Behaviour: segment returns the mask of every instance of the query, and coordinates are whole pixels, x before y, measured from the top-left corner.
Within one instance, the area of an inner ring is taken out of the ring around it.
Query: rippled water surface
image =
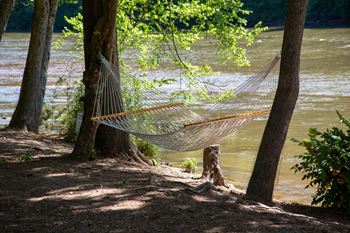
[[[306,137],[308,127],[316,127],[322,130],[334,126],[339,125],[335,111],[337,110],[350,119],[350,29],[306,29],[304,35],[301,64],[301,92],[291,124],[281,159],[276,186],[275,197],[282,200],[309,203],[311,199],[312,190],[304,190],[305,183],[301,181],[299,174],[294,174],[289,168],[297,162],[294,156],[303,151],[296,144],[291,142],[291,137],[300,139]],[[275,31],[265,33],[259,37],[252,47],[246,50],[252,66],[244,68],[236,68],[229,64],[221,64],[222,60],[216,55],[213,42],[206,40],[194,46],[190,57],[194,63],[207,63],[213,65],[217,73],[213,76],[208,78],[218,83],[237,83],[252,74],[260,70],[264,64],[268,63],[281,48],[283,31]],[[29,39],[29,34],[13,33],[7,33],[0,44],[0,126],[8,123],[18,97],[20,83],[24,67]],[[266,120],[252,122],[220,143],[222,152],[222,165],[225,177],[232,183],[241,188],[245,188],[249,179]],[[72,43],[65,42],[62,49],[53,49],[50,63],[47,96],[48,100],[53,93],[54,85],[58,77],[67,76],[74,78],[80,78],[83,70],[81,61],[72,59],[76,56],[69,53]],[[182,153],[163,151],[163,159],[174,165],[180,165],[181,161],[188,157],[196,157],[201,167],[202,151]],[[150,75],[163,76],[177,75],[176,71],[165,68],[157,71],[149,72]],[[128,52],[124,57],[129,63],[133,63],[134,54]],[[65,101],[59,98],[55,100],[58,104]],[[273,75],[278,75],[278,67],[274,70]],[[55,34],[55,38],[60,36]]]

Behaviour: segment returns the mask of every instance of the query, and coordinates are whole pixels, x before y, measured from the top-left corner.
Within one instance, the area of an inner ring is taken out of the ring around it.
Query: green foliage
[[[61,0],[60,2],[57,10],[55,22],[54,29],[56,32],[61,32],[65,27],[69,26],[64,18],[69,17],[76,15],[79,12],[81,11],[81,0],[76,1],[74,0]]]
[[[55,115],[55,109],[52,105],[45,102],[44,101],[43,105],[41,117],[40,119],[41,123],[40,122],[41,127],[45,128],[46,129],[53,129],[55,126],[55,121],[56,120],[52,119]]]
[[[60,106],[54,105],[48,106],[44,108],[43,117],[47,118],[43,125],[47,127],[45,128],[54,129],[58,125],[60,129],[60,134],[64,135],[65,139],[72,142],[76,140],[77,135],[76,130],[77,119],[78,113],[83,113],[83,102],[79,99],[83,96],[84,90],[84,85],[80,82],[76,81],[73,85],[66,86],[63,92],[58,92],[53,96],[60,96],[65,98],[66,100],[65,104],[59,105]],[[65,79],[61,79],[58,83],[62,84],[62,82],[68,82],[70,81]],[[49,115],[45,115],[45,113],[49,113]],[[52,119],[51,121],[48,119]]]
[[[252,27],[261,20],[269,23],[273,22],[274,25],[282,25],[283,23],[287,7],[287,1],[281,0],[266,0],[254,1],[242,0],[246,9],[252,10],[252,14],[247,15],[248,25]],[[347,0],[309,0],[309,3],[307,17],[306,21],[326,23],[330,20],[338,20],[349,19],[350,15],[350,2]],[[30,31],[33,11],[33,0],[17,0],[7,27],[9,31]],[[213,6],[217,2],[226,8],[232,1],[193,1],[194,5],[191,5],[190,1],[174,1],[174,4],[180,2],[189,8],[182,8],[184,17],[188,19],[183,22],[179,20],[175,20],[175,27],[182,29],[187,29],[197,23],[197,19],[193,17],[200,12],[207,9],[201,7],[200,3],[206,5],[210,4]],[[70,26],[64,19],[65,16],[69,18],[81,11],[81,1],[62,0],[58,8],[54,31],[59,32],[64,28]],[[120,1],[122,5],[141,7],[144,9],[148,9],[146,4],[151,5],[149,8],[160,6],[161,1],[131,1],[129,2],[125,0],[124,1]],[[138,11],[131,9],[125,13],[137,13],[143,17],[147,17],[145,12],[143,16]],[[211,13],[207,16],[205,15],[201,16],[203,20],[207,19],[211,20]],[[159,13],[165,12],[164,3],[163,7],[158,10]],[[145,63],[146,66],[151,66],[153,63]],[[133,25],[131,21],[129,26]]]
[[[166,79],[154,80],[148,80],[144,74],[133,74],[129,71],[127,66],[122,62],[120,65],[121,78],[122,80],[121,85],[123,96],[123,100],[124,106],[126,111],[130,111],[141,108],[142,99],[144,95],[144,92],[150,89],[155,88],[155,89],[160,86],[168,83],[172,81]]]
[[[134,138],[134,141],[138,149],[142,154],[151,159],[155,159],[156,155],[160,154],[159,153],[159,147],[151,143],[140,138]]]
[[[209,34],[213,35],[218,42],[218,51],[228,59],[233,61],[239,65],[243,65],[247,64],[247,60],[245,56],[245,50],[237,44],[240,42],[244,45],[250,45],[256,35],[257,35],[267,28],[261,28],[259,23],[254,28],[250,29],[245,28],[247,22],[243,17],[249,14],[249,11],[245,10],[241,1],[233,0],[221,0],[203,1],[197,0],[193,1],[185,0],[172,1],[162,0],[152,2],[141,0],[129,0],[127,1],[121,1],[117,21],[117,28],[119,36],[119,48],[121,52],[127,47],[136,48],[140,50],[139,61],[143,69],[142,64],[147,64],[147,68],[156,67],[163,58],[165,51],[168,58],[173,59],[176,64],[188,71],[189,71],[187,62],[182,60],[179,56],[177,48],[185,51],[189,51],[191,46],[197,41]],[[195,66],[190,72],[201,72],[207,68]]]
[[[30,31],[31,27],[33,11],[34,11],[34,0],[16,0],[15,5],[10,17],[7,27],[8,31]],[[54,28],[54,32],[60,32],[65,27],[69,26],[64,18],[65,16],[70,17],[76,15],[81,9],[80,4],[81,6],[81,0],[77,1],[71,0],[61,0],[57,10],[55,23]]]
[[[309,0],[308,13],[307,18],[312,20],[316,19],[323,18],[327,20],[332,19],[340,19],[349,17],[350,9],[350,2],[347,0],[330,0],[326,1],[314,0]]]
[[[32,1],[26,0],[17,0],[15,3],[14,9],[12,11],[8,22],[7,29],[9,31],[29,31],[31,27],[32,16],[33,14],[34,9],[34,5]]]
[[[83,104],[81,100],[80,99],[83,95],[84,91],[84,87],[82,83],[80,81],[77,86],[74,86],[74,90],[73,91],[68,93],[68,101],[66,105],[65,104],[65,108],[62,112],[61,118],[62,120],[62,132],[65,136],[65,138],[69,141],[75,141],[77,136],[76,133],[76,122],[78,113],[82,113],[83,111]]]
[[[328,128],[325,132],[321,132],[314,128],[309,128],[309,138],[300,141],[294,139],[300,146],[305,147],[306,151],[304,154],[296,156],[301,161],[291,168],[296,172],[303,172],[302,180],[307,179],[311,180],[309,184],[305,188],[316,186],[317,188],[316,194],[313,197],[312,204],[316,204],[321,203],[323,207],[334,207],[343,209],[350,213],[350,122],[337,112],[341,122],[347,127],[346,133],[341,129],[334,127],[330,130]]]
[[[237,65],[249,65],[245,52],[245,48],[251,45],[255,37],[267,29],[259,23],[250,29],[246,29],[247,22],[244,17],[250,13],[245,10],[241,1],[232,0],[192,1],[187,0],[173,1],[160,0],[156,1],[134,0],[120,1],[117,17],[117,25],[119,57],[123,57],[123,53],[128,49],[133,49],[140,72],[157,68],[160,64],[173,65],[183,70],[184,85],[193,92],[178,91],[173,93],[172,99],[180,99],[186,102],[194,98],[210,99],[208,92],[208,85],[204,85],[198,77],[212,73],[211,67],[207,64],[191,64],[191,46],[208,35],[217,45],[217,50],[227,61],[231,61]],[[65,28],[64,35],[70,37],[75,35],[77,50],[82,51],[82,14],[66,19],[72,29]],[[127,74],[129,74],[127,65],[121,61]],[[229,90],[224,96],[228,96],[233,90]],[[137,82],[144,83],[145,77]]]
[[[83,95],[84,91],[84,86],[81,81],[72,81],[70,75],[66,76],[61,76],[56,83],[56,88],[54,91],[52,100],[44,105],[41,119],[43,127],[47,129],[54,130],[60,129],[60,134],[64,136],[66,140],[71,142],[75,141],[77,136],[76,131],[77,119],[78,113],[83,113],[83,102],[80,100]],[[55,99],[59,97],[66,100],[65,102],[60,104],[59,105],[55,103]]]
[[[197,76],[211,74],[211,69],[207,64],[195,65],[190,63],[189,58],[191,47],[196,41],[203,39],[205,35],[211,34],[218,45],[218,51],[230,60],[239,65],[248,65],[245,55],[244,46],[249,46],[253,41],[254,37],[266,29],[257,24],[254,28],[248,30],[244,27],[248,22],[242,17],[250,13],[243,9],[242,2],[233,0],[195,1],[182,0],[174,2],[165,0],[157,1],[131,0],[133,1],[121,1],[117,17],[118,47],[121,58],[126,49],[135,49],[139,70],[138,75],[132,74],[124,60],[120,59],[120,66],[122,82],[123,99],[126,111],[140,108],[141,100],[145,91],[164,85],[172,83],[173,79],[164,79],[148,80],[143,70],[156,68],[162,63],[167,63],[171,62],[183,70],[187,81],[186,86],[192,89],[198,98],[209,98],[206,85],[203,86]],[[65,77],[59,80],[59,85],[68,86],[64,94],[67,99],[67,103],[63,109],[55,109],[45,108],[44,120],[46,118],[48,127],[53,127],[49,119],[58,119],[59,123],[63,125],[62,133],[70,140],[75,140],[75,129],[77,113],[82,111],[82,105],[79,100],[83,92],[83,88],[80,83],[77,89],[69,83],[69,79]],[[83,51],[83,33],[82,16],[79,12],[75,17],[64,17],[70,26],[66,27],[63,33],[65,38],[69,38],[75,41],[73,51]],[[193,97],[192,92],[184,91],[174,92],[170,101],[190,101]],[[224,98],[232,95],[232,90],[229,90],[217,98]],[[64,42],[60,40],[56,45]]]
[[[84,93],[84,84],[80,81],[74,81],[72,82],[69,68],[67,69],[68,75],[61,76],[56,83],[56,88],[51,102],[44,104],[41,120],[42,120],[42,126],[48,129],[60,129],[60,134],[64,135],[66,140],[74,142],[77,136],[76,132],[77,118],[78,113],[83,113],[83,102],[80,100]],[[121,65],[121,71],[123,78],[122,88],[123,92],[123,100],[126,111],[134,110],[142,107],[141,102],[143,91],[162,85],[168,81],[166,80],[157,80],[156,82],[150,81],[142,77],[137,78],[136,75],[128,73],[123,65]],[[142,140],[135,140],[135,143],[144,154],[152,158],[158,153],[159,149],[154,145]],[[57,97],[65,99],[65,103],[59,105],[55,104],[55,100]],[[93,154],[90,159],[97,157]]]
[[[97,158],[98,153],[96,149],[93,149],[90,155],[89,160],[92,161],[96,160]]]
[[[64,16],[65,21],[69,24],[70,28],[66,27],[64,27],[63,32],[63,38],[71,38],[73,37],[74,44],[73,48],[71,52],[77,53],[81,53],[80,54],[79,58],[82,58],[83,50],[83,25],[82,23],[83,17],[81,13],[77,13],[77,15],[73,17]],[[55,45],[56,47],[60,47],[63,40],[58,40]]]
[[[192,173],[196,171],[197,161],[195,158],[189,158],[185,159],[182,163],[182,167],[185,171],[186,172]]]
[[[312,23],[319,26],[328,25],[330,20],[337,20],[341,21],[345,19],[350,19],[350,2],[347,0],[309,0],[306,18],[306,23]],[[275,25],[283,25],[284,19],[286,14],[287,6],[287,1],[281,0],[267,0],[253,1],[243,0],[247,8],[254,12],[248,16],[247,19],[252,22],[257,22],[261,20],[268,23],[272,23]]]
[[[33,160],[33,159],[32,155],[28,153],[23,153],[25,154],[20,154],[17,158],[18,161],[29,161]]]
[[[271,0],[249,1],[245,0],[244,2],[247,8],[252,10],[254,12],[247,17],[250,21],[256,22],[262,20],[265,22],[274,22],[279,25],[283,23],[287,8],[287,1],[283,0]]]

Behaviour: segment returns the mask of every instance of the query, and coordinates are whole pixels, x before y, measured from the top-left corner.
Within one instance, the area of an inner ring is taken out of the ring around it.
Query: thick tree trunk
[[[32,24],[32,29],[29,48],[21,88],[19,100],[14,113],[10,122],[9,127],[19,129],[37,132],[39,128],[41,115],[47,80],[47,71],[49,62],[51,42],[52,35],[56,12],[58,4],[58,0],[36,0],[34,3],[34,12]]]
[[[105,156],[123,156],[128,159],[136,160],[140,162],[149,161],[139,154],[130,140],[129,134],[119,131],[103,125],[98,126],[94,122],[90,120],[92,116],[94,101],[96,94],[96,87],[99,76],[99,67],[98,54],[101,53],[111,63],[115,64],[118,70],[117,75],[119,75],[119,68],[116,37],[116,14],[118,1],[114,0],[83,0],[83,7],[84,44],[85,69],[83,82],[85,86],[84,107],[84,114],[81,128],[79,134],[72,156],[81,160],[87,160],[91,155],[95,147],[99,154]],[[121,99],[116,100],[122,103]],[[120,113],[124,109],[119,109]]]
[[[15,0],[0,0],[0,43],[3,35],[6,30],[7,23],[14,5]]]
[[[282,148],[284,144],[290,122],[296,103],[299,91],[299,78],[300,56],[305,17],[307,5],[307,0],[289,0],[283,40],[279,81],[275,99],[273,104],[271,113],[266,126],[255,164],[253,172],[246,193],[247,198],[271,203],[278,164]]]
[[[220,149],[219,145],[213,145],[208,147],[204,148],[203,155],[203,169],[202,178],[203,178],[210,181],[213,180],[213,184],[216,185],[225,185],[223,174],[220,165]]]

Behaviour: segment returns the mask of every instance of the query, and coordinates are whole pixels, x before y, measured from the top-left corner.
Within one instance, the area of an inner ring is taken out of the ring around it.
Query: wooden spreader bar
[[[106,115],[100,116],[96,116],[91,118],[92,121],[107,119],[113,117],[118,117],[128,115],[136,115],[141,113],[154,111],[162,109],[172,108],[175,107],[180,107],[185,105],[182,103],[172,103],[174,104],[170,104],[159,106],[149,108],[145,108],[132,111],[124,112],[113,114]]]
[[[230,116],[214,119],[205,121],[201,121],[188,124],[185,124],[184,127],[185,128],[198,126],[205,125],[218,122],[224,121],[228,121],[240,119],[245,118],[254,117],[268,114],[272,110],[263,110],[259,111],[250,113],[246,113],[237,115]]]

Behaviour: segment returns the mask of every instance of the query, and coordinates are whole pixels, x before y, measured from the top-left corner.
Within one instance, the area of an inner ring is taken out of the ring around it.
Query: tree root
[[[224,191],[212,182],[211,181],[207,181],[203,183],[194,188],[187,188],[186,190],[193,192],[197,194],[204,194],[209,193],[211,190],[216,189],[214,190],[222,192]],[[225,183],[223,185],[219,185],[231,190],[231,186]],[[192,178],[195,179],[199,179],[203,177],[198,177],[200,178]]]
[[[207,193],[214,187],[215,187],[213,183],[208,181],[194,188],[186,188],[186,190],[193,192],[197,194],[203,194]]]

